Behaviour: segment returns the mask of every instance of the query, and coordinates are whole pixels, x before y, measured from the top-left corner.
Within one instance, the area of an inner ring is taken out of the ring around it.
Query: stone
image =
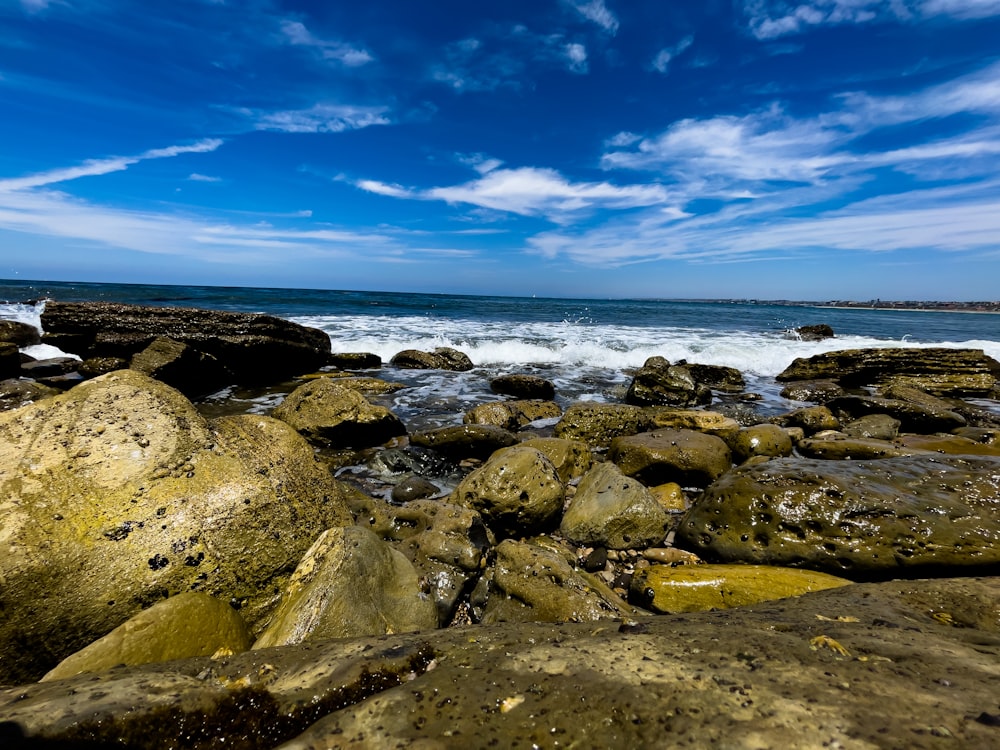
[[[204,593],[185,592],[166,599],[137,614],[100,639],[66,658],[43,677],[42,681],[64,679],[78,674],[104,671],[120,665],[131,666],[204,656],[231,656],[250,649],[253,640],[243,618],[230,605]]]
[[[234,380],[233,374],[221,362],[211,355],[197,350],[187,344],[163,337],[157,337],[146,348],[132,356],[129,367],[178,389],[188,397],[202,396],[217,391]]]
[[[800,427],[808,435],[827,430],[839,430],[841,425],[839,420],[827,406],[802,407],[779,417],[777,421],[782,425],[788,427]]]
[[[21,372],[22,363],[20,354],[17,344],[5,342],[0,342],[0,379],[5,379],[15,378],[19,376]]]
[[[355,491],[335,480],[317,460],[311,447],[287,425],[268,417],[244,415],[206,421],[178,391],[137,372],[125,369],[85,382],[70,391],[0,415],[0,526],[3,530],[3,553],[0,557],[0,610],[0,683],[37,679],[62,659],[109,632],[140,611],[169,596],[191,590],[236,602],[252,628],[274,607],[273,596],[321,530],[352,522],[344,499]]]
[[[692,750],[741,747],[776,748],[993,748],[999,730],[985,717],[997,715],[996,660],[990,652],[1000,634],[1000,579],[993,577],[904,581],[846,586],[747,607],[677,616],[632,617],[622,622],[514,623],[360,639],[334,640],[246,653],[216,663],[206,658],[118,670],[56,683],[25,685],[0,692],[0,715],[17,725],[35,746],[68,747],[88,741],[111,747],[188,747],[198,738],[206,745],[237,748],[436,748],[457,745],[512,747],[655,748],[682,744]]]
[[[398,633],[436,628],[437,616],[433,602],[423,596],[416,571],[408,560],[369,530],[358,526],[325,530],[306,553],[283,591],[281,603],[252,648],[258,649],[324,639]]]
[[[520,443],[521,447],[529,447],[540,451],[553,463],[562,482],[567,485],[571,480],[582,476],[593,464],[593,453],[586,444],[578,441],[559,438],[547,438],[531,438]]]
[[[683,486],[706,486],[731,468],[732,464],[730,449],[721,438],[691,430],[663,429],[616,439],[612,442],[607,459],[616,464],[627,476],[634,477],[650,486],[674,481]]]
[[[851,421],[872,414],[885,414],[899,421],[901,430],[909,432],[934,432],[955,429],[966,425],[966,420],[955,411],[908,401],[870,396],[847,395],[832,400],[826,405],[844,421]]]
[[[554,430],[554,437],[580,441],[592,447],[607,447],[614,438],[643,432],[652,426],[652,421],[648,413],[638,406],[622,404],[606,404],[590,402],[574,403],[567,408]]]
[[[738,369],[726,366],[691,363],[687,363],[683,366],[690,372],[696,383],[706,386],[712,389],[727,393],[739,393],[745,389],[745,381],[743,375]]]
[[[381,369],[382,365],[381,357],[372,353],[356,353],[338,352],[336,353],[331,353],[327,361],[327,365],[343,370]]]
[[[494,393],[511,396],[519,399],[552,400],[555,396],[555,387],[552,382],[541,377],[524,374],[504,374],[490,380],[490,388]]]
[[[414,475],[409,475],[392,487],[391,496],[394,503],[404,503],[436,496],[442,492],[440,488],[428,479]]]
[[[972,427],[964,427],[953,431],[953,434],[973,440],[980,443],[991,445],[1000,444],[1000,429]]]
[[[671,519],[641,482],[626,477],[614,464],[605,462],[596,465],[583,476],[563,515],[559,530],[560,535],[577,544],[615,549],[637,549],[662,544]]]
[[[863,461],[830,461],[802,458],[774,459],[764,464],[736,469],[724,475],[695,500],[678,529],[676,544],[712,561],[802,567],[851,578],[909,576],[947,571],[971,574],[1000,564],[1000,457],[919,455]]]
[[[92,378],[129,367],[129,360],[119,357],[91,357],[80,362],[77,371],[85,378]]]
[[[59,389],[53,388],[27,379],[8,379],[0,381],[0,411],[5,411],[23,406],[62,393]]]
[[[866,438],[891,441],[897,437],[901,425],[900,421],[886,414],[871,414],[845,424],[842,429],[843,433],[849,437],[856,438]]]
[[[688,506],[683,490],[680,485],[674,482],[669,482],[649,488],[649,490],[652,496],[664,510],[671,513],[686,510]]]
[[[509,431],[493,425],[467,425],[445,427],[413,433],[409,438],[412,445],[433,449],[449,457],[463,459],[467,458],[486,459],[499,449],[516,445],[518,441],[517,437]]]
[[[635,614],[635,610],[598,579],[582,571],[575,570],[562,553],[524,541],[505,540],[497,546],[489,594],[482,620],[486,625],[504,622],[576,622],[628,617]]]
[[[698,409],[682,409],[671,407],[649,407],[647,411],[652,422],[650,429],[668,428],[677,429],[688,429],[715,434],[738,430],[741,424],[736,420],[717,411],[709,411]]]
[[[957,435],[938,434],[936,435],[904,435],[897,440],[898,444],[908,449],[916,451],[929,451],[941,454],[952,455],[969,455],[1000,456],[1000,445],[994,444],[987,444]]]
[[[76,303],[48,301],[41,315],[44,342],[82,357],[114,357],[131,358],[161,336],[183,343],[222,362],[240,382],[268,382],[314,370],[326,364],[331,350],[329,337],[325,332],[267,315],[187,308],[153,307],[103,302],[86,302]]]
[[[796,449],[799,454],[809,458],[833,460],[868,460],[907,456],[922,452],[920,449],[906,447],[896,442],[872,438],[848,437],[840,433],[821,438],[817,437],[804,439],[797,442]]]
[[[786,431],[777,425],[769,424],[762,424],[743,428],[736,432],[723,436],[732,453],[733,459],[740,463],[752,457],[759,456],[776,457],[790,455],[793,447],[792,440]]]
[[[776,378],[782,382],[831,378],[848,387],[880,384],[889,382],[913,386],[935,395],[972,396],[988,396],[1000,375],[1000,363],[976,349],[955,349],[943,348],[893,348],[844,350],[823,353],[807,358],[798,358]]]
[[[71,357],[55,357],[28,362],[19,366],[22,376],[38,379],[68,374],[76,371],[81,360]]]
[[[682,365],[672,365],[662,357],[650,357],[635,374],[626,395],[626,403],[643,406],[660,405],[684,406],[710,403],[712,397],[709,387],[697,383],[689,369]]]
[[[356,391],[338,384],[334,379],[322,378],[307,382],[294,390],[273,412],[274,417],[287,423],[312,442],[332,447],[363,447],[383,444],[392,438],[406,434],[406,429],[398,417],[385,407],[374,405]]]
[[[517,400],[492,402],[479,405],[466,413],[462,421],[467,424],[479,424],[494,425],[510,430],[517,430],[537,420],[550,419],[558,419],[562,414],[562,410],[555,402],[538,400]]]
[[[474,365],[466,354],[449,347],[439,347],[430,352],[426,352],[418,350],[405,350],[394,355],[390,361],[393,366],[405,369],[437,369],[455,371],[467,371],[473,369]]]
[[[499,450],[483,465],[465,477],[452,494],[452,502],[478,511],[490,528],[500,536],[526,536],[551,529],[557,526],[565,498],[565,489],[553,464],[543,453],[530,447],[515,446]]]
[[[845,394],[845,390],[833,380],[808,380],[789,383],[781,389],[780,395],[785,398],[796,401],[818,403],[822,404],[834,398]]]
[[[699,612],[714,609],[729,609],[852,584],[849,580],[823,573],[798,569],[759,565],[653,565],[636,571],[631,583],[630,600],[654,612],[663,613]]]
[[[815,324],[796,327],[794,331],[798,339],[804,341],[818,341],[827,339],[835,336],[833,328],[827,324]]]
[[[382,395],[394,393],[407,387],[404,383],[386,381],[378,378],[364,377],[344,377],[337,373],[319,373],[305,376],[301,379],[310,380],[324,378],[328,379],[340,386],[357,391],[364,395]]]
[[[41,333],[38,328],[30,324],[18,321],[0,319],[0,343],[10,343],[16,345],[19,349],[41,343]]]

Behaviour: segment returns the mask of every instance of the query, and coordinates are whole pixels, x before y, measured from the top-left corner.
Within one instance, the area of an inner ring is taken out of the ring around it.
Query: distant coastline
[[[863,302],[847,300],[823,301],[805,301],[750,299],[720,299],[703,301],[712,302],[747,304],[776,305],[786,306],[839,309],[880,310],[902,310],[916,312],[951,312],[1000,314],[1000,301],[979,301],[967,302],[945,301],[886,301],[878,299]]]

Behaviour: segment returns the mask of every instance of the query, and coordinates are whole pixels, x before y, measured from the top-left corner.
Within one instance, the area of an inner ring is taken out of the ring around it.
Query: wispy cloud
[[[683,38],[675,45],[661,49],[655,56],[651,64],[653,69],[664,74],[668,74],[671,61],[685,51],[693,44],[694,38],[690,35]]]
[[[609,33],[615,34],[619,27],[619,21],[615,14],[610,11],[605,4],[604,0],[563,0],[566,4],[570,6],[586,19],[596,24]]]
[[[554,170],[524,167],[515,169],[493,169],[478,179],[458,185],[423,189],[413,189],[371,180],[360,180],[355,183],[361,190],[396,198],[444,201],[451,204],[464,204],[527,216],[543,216],[557,222],[566,220],[572,215],[600,208],[611,209],[626,209],[665,203],[671,199],[668,190],[657,184],[630,185],[620,186],[607,182],[571,182]]]
[[[219,177],[205,175],[198,173],[191,173],[188,178],[189,181],[209,183],[218,183],[223,180]]]
[[[391,123],[388,113],[388,106],[366,106],[319,103],[307,109],[270,112],[246,110],[240,111],[252,119],[257,130],[279,131],[289,133],[336,133],[378,125],[386,125]]]
[[[316,51],[323,59],[335,61],[349,67],[357,67],[365,65],[373,61],[374,57],[366,50],[338,41],[319,38],[309,31],[305,25],[298,21],[284,20],[281,24],[281,30],[287,42],[293,45],[310,48]]]
[[[166,158],[188,153],[204,153],[214,151],[224,143],[221,139],[206,139],[190,145],[179,145],[149,150],[138,155],[89,160],[78,166],[57,169],[17,178],[0,179],[0,192],[20,191],[68,181],[84,177],[97,176],[125,170],[132,165],[146,160]]]

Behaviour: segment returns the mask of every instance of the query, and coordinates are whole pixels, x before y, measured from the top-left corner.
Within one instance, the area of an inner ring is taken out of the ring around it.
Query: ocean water
[[[1000,360],[1000,316],[991,314],[831,308],[751,302],[648,300],[549,299],[322,290],[11,281],[0,281],[0,318],[16,319],[38,325],[45,298],[66,301],[101,300],[150,305],[199,307],[270,314],[324,330],[330,337],[334,352],[374,352],[387,363],[400,350],[451,346],[467,353],[477,367],[470,373],[432,373],[385,368],[380,376],[411,386],[385,401],[402,417],[431,425],[456,420],[455,413],[490,399],[488,379],[502,373],[527,371],[555,381],[560,401],[617,399],[630,378],[629,370],[640,366],[650,356],[735,367],[744,372],[749,389],[765,397],[761,409],[774,412],[789,408],[773,378],[796,358],[838,349],[897,346],[914,347],[940,346],[977,348]],[[822,323],[831,325],[837,337],[819,342],[800,341],[790,331],[798,326]],[[280,393],[254,396],[248,410],[267,411],[284,396]],[[30,353],[46,356],[56,353],[43,346]]]

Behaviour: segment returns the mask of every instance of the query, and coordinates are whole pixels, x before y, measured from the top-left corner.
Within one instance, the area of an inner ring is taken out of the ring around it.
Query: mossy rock
[[[691,430],[663,429],[637,435],[614,439],[608,454],[608,459],[619,466],[626,475],[636,477],[648,486],[673,481],[685,486],[706,486],[731,468],[732,462],[730,449],[721,438]]]
[[[540,400],[516,400],[491,402],[477,406],[465,414],[463,421],[467,424],[478,424],[495,425],[510,430],[517,430],[537,420],[559,418],[563,412],[555,402]]]

